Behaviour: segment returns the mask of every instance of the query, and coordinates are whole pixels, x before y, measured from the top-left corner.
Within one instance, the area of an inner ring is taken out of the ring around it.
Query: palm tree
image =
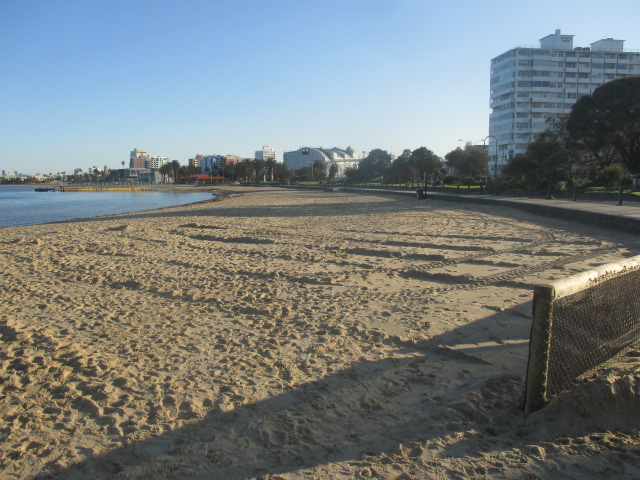
[[[254,170],[253,165],[253,161],[250,159],[243,159],[243,161],[237,164],[236,168],[237,178],[242,178],[246,179],[250,178],[250,177]]]
[[[270,174],[270,181],[273,182],[274,180],[274,168],[276,164],[277,163],[275,159],[271,158],[270,158],[265,161],[265,164]]]
[[[174,184],[178,183],[177,182],[177,175],[180,168],[180,163],[176,160],[174,160],[170,162],[171,170],[174,180]]]
[[[159,170],[162,175],[163,179],[163,183],[167,183],[165,179],[166,177],[170,177],[172,171],[172,167],[170,163],[166,163],[161,166]]]
[[[265,161],[261,159],[254,159],[253,162],[253,166],[255,170],[256,182],[260,182],[260,174],[262,170],[263,170],[265,165]]]

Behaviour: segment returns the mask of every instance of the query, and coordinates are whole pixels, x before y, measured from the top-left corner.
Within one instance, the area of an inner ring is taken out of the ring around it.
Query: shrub
[[[610,187],[628,183],[629,179],[628,173],[626,171],[621,165],[611,165],[600,170],[596,175],[593,181],[593,186]]]

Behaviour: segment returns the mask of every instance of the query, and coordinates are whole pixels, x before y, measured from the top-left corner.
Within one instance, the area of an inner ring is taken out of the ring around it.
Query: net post
[[[556,293],[553,285],[535,285],[534,289],[533,306],[533,318],[530,339],[525,391],[524,413],[526,415],[542,407],[548,400],[546,395],[549,367],[549,354],[551,335],[553,302]]]

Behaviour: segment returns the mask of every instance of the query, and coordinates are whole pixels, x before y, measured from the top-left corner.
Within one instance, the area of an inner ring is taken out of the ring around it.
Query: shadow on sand
[[[521,401],[527,344],[530,321],[520,313],[501,312],[421,342],[406,342],[393,337],[385,339],[397,349],[394,357],[371,362],[366,361],[321,379],[297,385],[275,396],[249,404],[240,404],[228,412],[215,408],[193,423],[141,441],[125,441],[123,446],[64,469],[41,474],[40,479],[167,478],[245,479],[320,466],[336,462],[349,462],[354,469],[362,468],[368,457],[375,456],[390,464],[399,450],[415,442],[429,442],[457,432],[476,432],[480,439],[476,449],[486,449],[489,442],[499,449],[498,435],[509,432],[522,422]],[[506,325],[497,344],[482,348],[487,332],[496,332],[497,323]],[[482,359],[483,353],[512,367],[507,371],[501,370],[489,361]],[[476,346],[471,353],[449,347],[462,342]],[[456,456],[455,447],[448,454]]]

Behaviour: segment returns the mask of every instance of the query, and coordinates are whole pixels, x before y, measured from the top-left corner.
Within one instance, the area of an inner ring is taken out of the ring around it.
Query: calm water
[[[167,191],[133,192],[35,192],[34,186],[0,186],[0,227],[37,224],[81,218],[147,210],[191,203],[212,198],[212,194],[203,192],[189,193]]]

